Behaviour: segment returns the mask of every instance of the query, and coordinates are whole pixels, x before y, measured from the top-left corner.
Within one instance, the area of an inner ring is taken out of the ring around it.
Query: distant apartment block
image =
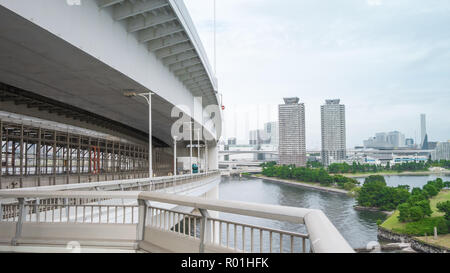
[[[377,133],[376,136],[364,141],[364,147],[366,148],[383,149],[390,149],[401,148],[405,147],[406,142],[405,135],[397,131],[392,131],[394,132],[384,133]]]
[[[306,153],[305,130],[305,107],[303,103],[299,103],[299,98],[284,98],[285,104],[279,105],[279,160],[281,165],[285,165],[306,166]]]
[[[326,104],[321,106],[321,125],[322,147],[321,155],[323,164],[327,166],[334,162],[343,162],[346,158],[346,128],[345,105],[341,104],[339,99],[334,100],[326,100]]]
[[[249,145],[259,145],[263,142],[262,141],[263,130],[251,130],[249,133]]]
[[[410,138],[407,138],[405,141],[405,145],[409,148],[414,148],[415,144],[415,143],[414,139]]]
[[[279,129],[278,122],[268,122],[270,123],[265,123],[264,128],[264,134],[265,144],[269,144],[278,147],[279,143]]]
[[[237,138],[229,138],[228,141],[228,145],[237,145]]]
[[[279,131],[277,122],[270,122],[264,124],[264,129],[255,130],[251,130],[249,133],[249,144],[252,145],[258,145],[267,144],[274,145],[278,146]]]
[[[432,153],[432,159],[435,160],[450,160],[450,140],[447,142],[441,142],[436,145],[436,147]]]

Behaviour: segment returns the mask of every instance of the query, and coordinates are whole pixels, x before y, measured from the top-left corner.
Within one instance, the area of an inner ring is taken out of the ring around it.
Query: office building
[[[450,140],[447,142],[441,142],[436,145],[436,147],[432,153],[432,159],[435,160],[450,160]]]
[[[404,148],[406,142],[405,135],[400,132],[396,131],[392,131],[394,132],[384,133],[377,133],[375,137],[369,138],[368,140],[364,141],[364,147],[366,148],[381,149],[389,149]]]

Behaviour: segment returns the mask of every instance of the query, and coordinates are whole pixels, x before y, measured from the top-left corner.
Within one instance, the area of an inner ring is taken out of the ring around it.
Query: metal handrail
[[[125,187],[130,186],[139,186],[140,183],[149,185],[149,184],[158,185],[164,184],[166,182],[192,180],[214,176],[221,173],[218,171],[212,171],[207,173],[182,175],[174,176],[160,177],[149,179],[150,178],[131,179],[110,181],[98,182],[60,185],[50,186],[32,187],[28,188],[8,189],[0,190],[0,193],[6,192],[23,191],[64,191],[71,190],[92,189],[104,187],[118,186],[121,185]]]
[[[202,212],[202,219],[210,221],[211,220],[206,212],[209,210],[261,218],[305,224],[309,235],[311,250],[317,253],[354,253],[353,249],[343,237],[322,211],[318,210],[301,208],[277,206],[233,201],[211,200],[196,197],[184,196],[155,192],[132,191],[128,192],[110,192],[94,191],[86,192],[80,191],[76,192],[44,191],[35,192],[25,191],[12,191],[8,192],[0,192],[0,198],[17,198],[19,201],[19,210],[24,207],[24,200],[28,198],[49,198],[74,199],[78,198],[83,199],[95,198],[122,199],[137,200],[139,204],[139,215],[147,215],[148,206],[143,204],[147,202],[157,202],[189,207],[198,210]],[[145,217],[141,217],[144,219],[138,223],[138,229],[142,237],[145,227]],[[204,232],[203,234],[201,240],[204,240]]]

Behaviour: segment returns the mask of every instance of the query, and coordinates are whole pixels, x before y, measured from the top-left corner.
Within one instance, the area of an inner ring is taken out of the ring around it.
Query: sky
[[[306,107],[306,139],[308,149],[320,148],[320,106],[328,99],[338,98],[346,105],[347,139],[348,148],[363,144],[364,140],[379,132],[400,131],[408,137],[420,139],[420,113],[426,113],[429,141],[450,141],[450,1],[445,0],[224,0],[217,0],[217,75],[219,82],[219,89],[226,107],[224,138],[237,136],[241,143],[248,139],[248,130],[262,128],[264,122],[277,121],[277,105],[283,103],[283,97],[299,97]],[[185,0],[212,65],[214,61],[213,0]]]

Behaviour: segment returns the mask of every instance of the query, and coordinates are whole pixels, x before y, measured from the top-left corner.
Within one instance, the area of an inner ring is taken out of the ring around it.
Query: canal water
[[[392,175],[394,176],[385,176],[385,179],[388,186],[395,187],[401,185],[409,185],[412,189],[416,187],[421,188],[429,181],[430,181],[434,180],[438,178],[442,178],[445,181],[450,181],[450,175],[436,175],[420,176],[422,175],[416,176],[412,175],[404,176]],[[365,178],[357,178],[358,181],[362,183],[364,182]]]
[[[356,203],[355,199],[342,194],[324,192],[287,185],[256,178],[222,177],[222,181],[220,185],[220,199],[287,206],[316,209],[319,209],[323,211],[350,244],[353,248],[365,248],[369,242],[378,241],[377,236],[377,220],[382,220],[386,219],[386,215],[379,212],[357,211],[353,208]],[[306,233],[304,226],[296,224],[236,215],[221,213],[220,218],[227,220],[239,222],[295,232]],[[386,178],[388,185],[392,186],[401,185],[409,185],[413,188],[425,185],[427,181],[435,179],[440,176],[390,176]],[[444,177],[440,177],[444,179],[450,180],[450,176]]]

